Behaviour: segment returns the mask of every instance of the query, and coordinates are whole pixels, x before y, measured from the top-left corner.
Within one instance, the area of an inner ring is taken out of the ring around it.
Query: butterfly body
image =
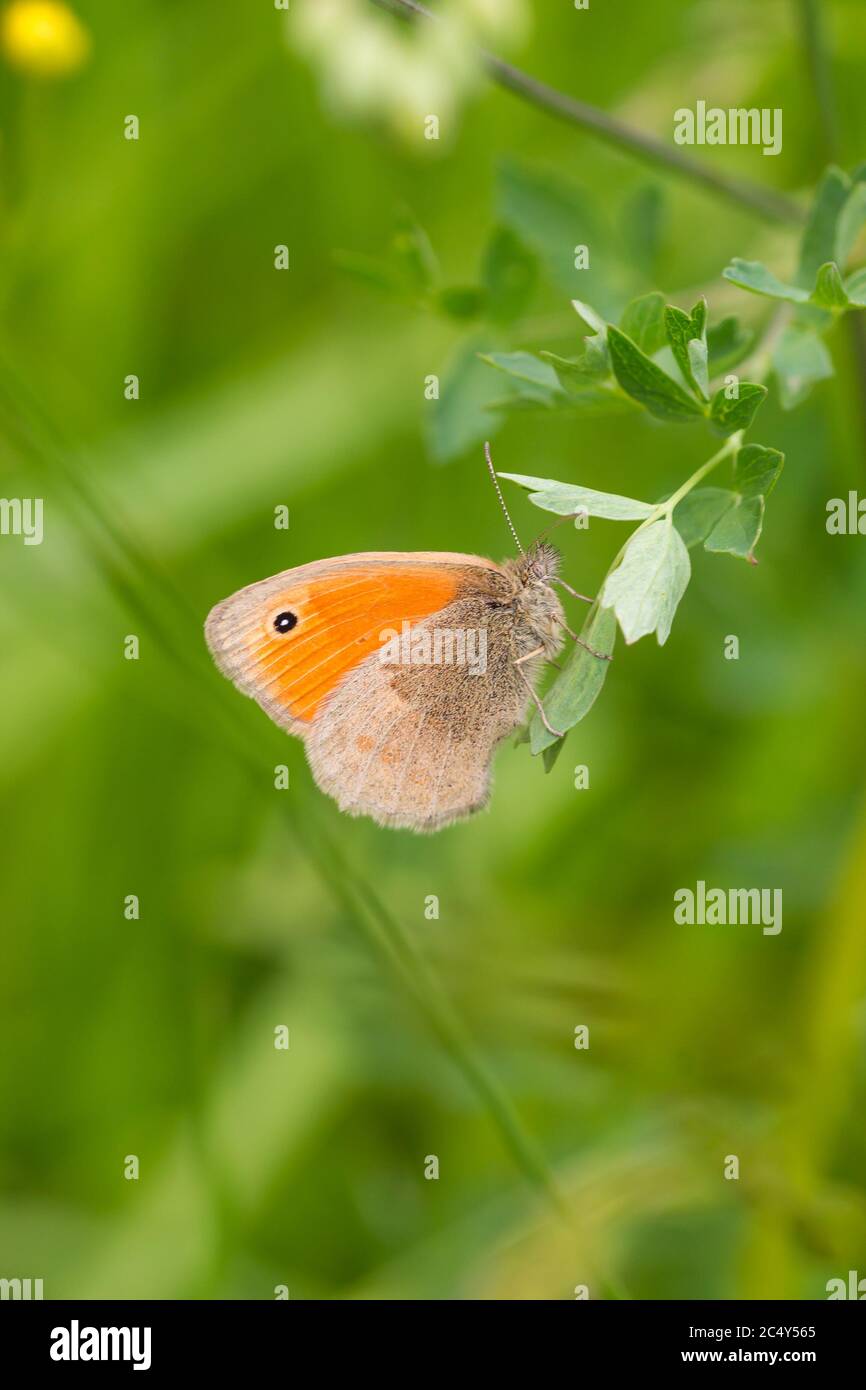
[[[348,814],[372,816],[381,825],[431,832],[482,808],[489,799],[491,762],[496,746],[523,721],[538,665],[561,649],[564,616],[551,584],[560,560],[553,548],[542,544],[518,559],[497,563],[475,556],[446,552],[379,552],[354,554],[304,565],[249,586],[214,608],[206,623],[207,642],[220,669],[287,731],[302,738],[316,783]]]

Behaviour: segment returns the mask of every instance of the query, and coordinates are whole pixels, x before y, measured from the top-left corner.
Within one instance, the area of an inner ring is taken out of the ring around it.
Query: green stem
[[[738,451],[742,443],[743,431],[739,430],[730,436],[720,450],[693,473],[670,498],[660,505],[652,519],[663,514],[671,516],[676,505],[706,477],[722,461]]]
[[[729,437],[721,449],[702,465],[668,498],[654,508],[653,512],[640,523],[630,534],[616,555],[603,579],[594,603],[588,614],[585,626],[589,625],[597,610],[607,580],[621,562],[628,546],[637,534],[665,516],[670,522],[676,505],[725,459],[738,451],[742,443],[743,431],[738,431]]]
[[[819,0],[796,0],[800,21],[803,46],[808,67],[817,109],[819,133],[822,145],[822,164],[834,159],[837,142],[837,125],[830,67],[824,40],[822,7]]]
[[[496,55],[480,49],[481,60],[490,76],[497,84],[556,118],[583,129],[647,162],[663,167],[719,196],[769,220],[791,224],[803,223],[805,215],[803,209],[787,196],[749,181],[730,178],[712,169],[659,138],[632,127],[601,109],[557,90],[508,63]],[[373,0],[374,4],[391,12],[431,20],[439,18],[417,0]]]
[[[818,115],[818,124],[822,146],[822,162],[833,159],[838,145],[838,125],[830,64],[825,39],[822,7],[819,0],[796,0],[800,15],[802,43],[808,67]],[[845,329],[848,341],[848,348],[858,383],[858,419],[862,439],[866,439],[866,328],[861,314],[847,314]]]

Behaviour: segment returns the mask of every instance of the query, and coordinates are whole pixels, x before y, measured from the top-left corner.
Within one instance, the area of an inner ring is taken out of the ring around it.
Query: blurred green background
[[[447,127],[435,145],[341,101],[354,79],[306,47],[271,4],[75,2],[91,42],[89,58],[54,80],[2,57],[0,111],[3,495],[45,498],[45,544],[0,537],[2,860],[0,990],[0,1277],[43,1277],[46,1297],[272,1298],[281,1284],[296,1298],[570,1298],[583,1282],[595,1298],[822,1298],[828,1278],[866,1271],[866,911],[865,540],[825,533],[826,500],[864,486],[863,384],[844,324],[829,337],[837,375],[788,415],[772,392],[752,436],[787,453],[755,567],[700,552],[668,645],[620,646],[601,697],[548,776],[524,746],[501,748],[490,812],[427,839],[344,818],[314,789],[301,752],[210,667],[200,627],[211,605],[245,583],[322,556],[367,549],[456,549],[503,557],[511,547],[475,440],[441,463],[443,418],[424,397],[424,380],[486,347],[580,349],[568,288],[541,275],[519,323],[480,329],[359,283],[334,253],[383,256],[408,208],[435,248],[444,285],[469,285],[498,216],[505,160],[570,181],[602,228],[596,290],[614,303],[655,285],[681,305],[703,289],[715,318],[732,309],[759,325],[768,308],[718,278],[731,255],[763,259],[783,275],[795,262],[797,234],[599,143],[465,71],[455,95],[429,58]],[[784,149],[774,160],[751,148],[692,151],[715,168],[808,198],[827,157],[810,79],[800,5],[783,0],[623,0],[615,6],[513,5],[480,36],[534,74],[670,142],[673,109],[697,101],[784,108]],[[701,430],[534,411],[498,420],[496,466],[646,498],[675,488],[711,451]],[[866,154],[865,29],[859,0],[824,6],[842,165]],[[696,883],[784,889],[784,930],[674,925],[673,892]],[[624,535],[614,522],[558,531],[570,583],[593,592]],[[524,538],[546,522],[516,490],[512,510]],[[659,235],[641,221],[656,189]],[[740,636],[740,661],[722,658],[728,633]],[[274,790],[274,765],[286,762],[292,787]],[[140,636],[140,660],[123,659],[126,634]],[[290,271],[274,270],[275,245],[290,247]],[[140,921],[124,919],[126,895],[140,896]],[[139,141],[122,138],[128,113],[140,117]],[[290,506],[290,531],[273,529],[278,504]],[[723,1180],[728,1154],[740,1156],[740,1180]],[[140,400],[123,398],[127,374],[140,376]],[[575,765],[589,765],[590,788],[574,790]],[[139,1156],[140,1179],[124,1179],[125,1156]],[[274,1049],[276,1026],[290,1028],[290,1050]],[[424,1179],[426,1156],[439,1157],[439,1181]]]

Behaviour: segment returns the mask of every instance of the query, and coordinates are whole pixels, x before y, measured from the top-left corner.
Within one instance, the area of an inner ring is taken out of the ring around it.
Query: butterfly
[[[302,739],[315,783],[347,814],[369,816],[383,826],[432,832],[483,809],[490,797],[492,759],[497,745],[524,721],[531,700],[550,730],[534,683],[543,661],[553,661],[570,632],[556,591],[560,555],[542,540],[516,558],[497,563],[475,555],[449,552],[362,552],[307,563],[245,587],[213,608],[205,625],[206,640],[218,668],[287,732]],[[488,466],[511,526],[487,449]]]

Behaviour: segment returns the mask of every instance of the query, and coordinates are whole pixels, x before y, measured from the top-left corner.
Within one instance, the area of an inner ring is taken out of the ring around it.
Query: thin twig
[[[801,206],[785,195],[751,182],[727,177],[658,138],[638,130],[597,107],[561,92],[526,73],[496,55],[479,49],[481,59],[489,74],[496,83],[557,118],[591,132],[600,138],[648,162],[658,165],[770,220],[789,224],[803,222],[805,214]],[[432,20],[439,18],[416,0],[372,0],[373,4],[390,12]]]

